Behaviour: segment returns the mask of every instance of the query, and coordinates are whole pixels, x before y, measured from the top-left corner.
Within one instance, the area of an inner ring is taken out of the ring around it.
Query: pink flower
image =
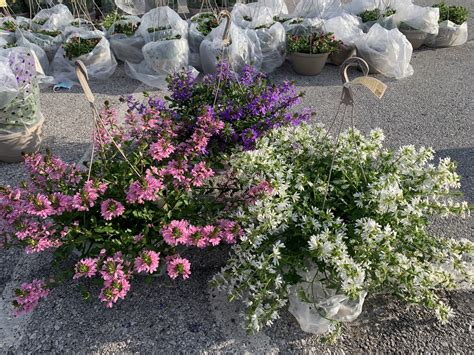
[[[54,210],[51,206],[51,202],[49,200],[45,195],[39,193],[34,197],[32,198],[30,206],[27,211],[29,214],[37,216],[42,218],[46,218],[51,215],[54,214]]]
[[[79,211],[88,211],[90,207],[94,207],[95,203],[99,196],[105,192],[107,188],[107,184],[104,183],[94,182],[91,180],[85,181],[85,183],[83,188],[81,192],[76,193],[73,197],[72,206]]]
[[[185,280],[188,279],[191,273],[190,268],[190,263],[188,259],[182,258],[178,254],[166,258],[167,262],[167,273],[171,279],[175,279],[181,275]]]
[[[102,302],[106,302],[106,308],[112,308],[113,304],[117,302],[119,298],[123,300],[130,289],[130,284],[126,277],[122,277],[120,278],[107,280],[104,282],[104,286],[101,290],[99,298]]]
[[[101,269],[100,273],[102,277],[105,281],[109,280],[118,279],[125,277],[125,273],[123,270],[123,266],[124,262],[122,258],[120,253],[116,253],[113,257],[108,257],[104,262]]]
[[[194,186],[198,187],[202,186],[205,180],[213,176],[214,176],[214,171],[206,166],[205,162],[200,162],[194,166],[191,172],[191,174],[194,178],[193,183]]]
[[[266,195],[271,195],[273,192],[273,188],[265,179],[258,184],[250,188],[247,194],[247,198],[246,198],[249,203],[253,203],[256,200]]]
[[[236,242],[236,238],[241,236],[241,229],[239,225],[235,222],[230,220],[226,220],[224,219],[219,222],[220,227],[221,231],[220,234],[222,239],[224,239],[228,244],[232,244]]]
[[[221,241],[220,230],[219,228],[214,226],[208,225],[209,226],[205,226],[202,230],[203,235],[210,244],[214,246],[217,246],[220,242]]]
[[[164,159],[169,157],[174,151],[175,149],[169,142],[164,139],[159,139],[157,142],[153,143],[150,147],[150,154],[156,161],[160,161]]]
[[[189,238],[188,236],[189,244],[187,245],[194,245],[201,249],[206,247],[208,245],[208,241],[204,231],[203,230],[207,227],[202,228],[200,227],[191,226],[189,229]]]
[[[135,270],[140,273],[141,272],[145,272],[151,274],[155,272],[158,268],[159,263],[159,259],[160,253],[157,253],[153,251],[147,250],[145,250],[141,252],[141,254],[135,260]]]
[[[207,130],[208,132],[212,134],[216,134],[220,132],[224,127],[224,122],[218,119],[215,114],[214,110],[209,105],[208,107],[207,105],[205,114],[204,114],[197,119],[197,125],[202,128]]]
[[[123,205],[119,202],[115,200],[111,199],[106,199],[108,200],[103,201],[101,205],[101,214],[105,220],[110,220],[115,217],[121,216],[124,212],[125,209]]]
[[[24,313],[30,312],[37,306],[39,301],[43,298],[48,297],[49,291],[44,282],[39,280],[35,280],[30,283],[26,283],[22,284],[20,288],[15,290],[15,298],[13,304],[16,310],[16,315],[18,316]]]
[[[50,199],[56,215],[60,215],[64,213],[65,212],[71,212],[73,209],[73,197],[58,192],[54,192],[56,193],[53,193]]]
[[[156,201],[159,197],[158,192],[162,190],[164,186],[162,181],[154,176],[152,170],[148,169],[146,173],[146,177],[141,181],[136,181],[131,184],[127,193],[126,199],[128,203],[135,203],[142,204],[146,201]]]
[[[174,220],[169,224],[162,228],[161,232],[166,243],[171,246],[175,246],[179,244],[183,244],[184,245],[188,243],[189,231],[188,226],[189,228],[189,223],[184,220]]]
[[[80,260],[75,266],[75,274],[72,279],[77,279],[81,277],[93,278],[92,277],[96,275],[97,269],[97,265],[98,259],[88,258],[87,258]]]

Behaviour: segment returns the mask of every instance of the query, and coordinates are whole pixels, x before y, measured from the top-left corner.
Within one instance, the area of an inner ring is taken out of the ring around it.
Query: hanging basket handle
[[[346,60],[341,66],[340,70],[340,74],[343,85],[342,103],[353,106],[353,99],[352,86],[356,85],[360,85],[365,87],[373,93],[377,98],[381,99],[383,96],[387,88],[387,85],[375,78],[368,76],[369,72],[369,66],[365,60],[359,57],[351,57]],[[361,69],[364,75],[351,80],[349,79],[348,72],[349,67],[357,67],[358,65]]]
[[[218,16],[219,24],[225,18],[227,19],[226,26],[224,30],[223,39],[224,46],[229,46],[231,43],[230,33],[231,21],[231,15],[229,11],[225,10],[224,10],[219,13],[219,18]]]
[[[360,67],[362,71],[364,76],[368,76],[369,72],[369,67],[366,61],[363,59],[359,57],[352,57],[347,59],[343,62],[343,63],[340,68],[340,74],[343,84],[345,84],[349,82],[348,69],[352,67],[356,67],[358,66]]]
[[[87,69],[83,62],[79,60],[78,59],[75,63],[75,69],[76,75],[78,78],[80,84],[84,92],[84,94],[88,102],[92,105],[94,104],[95,100],[95,98],[92,92],[88,83],[88,76]]]

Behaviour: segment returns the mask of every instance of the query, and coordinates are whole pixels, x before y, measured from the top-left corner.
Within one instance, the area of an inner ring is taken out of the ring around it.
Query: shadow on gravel
[[[467,147],[469,148],[446,149],[437,151],[436,156],[440,158],[450,157],[456,162],[458,166],[457,171],[461,176],[461,190],[464,194],[463,198],[470,203],[474,203],[474,147]]]

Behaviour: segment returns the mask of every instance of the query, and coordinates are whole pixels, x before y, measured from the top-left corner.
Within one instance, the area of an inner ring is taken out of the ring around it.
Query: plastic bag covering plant
[[[443,2],[433,5],[433,7],[438,7],[440,11],[439,23],[448,20],[458,25],[461,25],[468,20],[469,16],[469,12],[467,8],[460,6],[453,6],[447,5]]]
[[[230,69],[226,62],[222,62],[219,66],[217,74],[210,74],[205,76],[202,81],[196,81],[190,72],[181,72],[170,77],[169,82],[171,108],[175,109],[181,116],[188,116],[195,117],[204,105],[212,105],[215,101],[214,110],[216,115],[224,124],[224,128],[210,143],[208,148],[211,152],[222,151],[237,145],[247,149],[252,149],[257,138],[261,136],[270,129],[284,125],[296,125],[311,118],[311,112],[305,109],[302,113],[290,112],[291,108],[301,103],[302,93],[298,93],[294,85],[287,80],[280,84],[270,85],[265,74],[259,72],[250,66],[244,66],[242,72],[238,78]]]
[[[99,278],[103,285],[99,298],[109,307],[127,294],[134,274],[152,274],[163,268],[171,278],[188,278],[191,272],[190,262],[180,255],[189,248],[202,248],[216,246],[222,243],[233,243],[242,235],[239,226],[226,218],[222,211],[225,204],[213,180],[225,187],[226,175],[221,154],[236,149],[249,148],[255,137],[276,125],[295,124],[309,116],[288,114],[289,108],[298,103],[300,97],[289,83],[271,86],[266,83],[263,76],[248,68],[239,79],[229,72],[227,65],[222,64],[218,75],[206,77],[203,83],[198,83],[187,73],[178,74],[169,81],[171,95],[168,105],[160,99],[147,97],[142,103],[130,97],[126,100],[129,108],[124,124],[119,124],[116,111],[108,105],[101,114],[101,123],[95,136],[96,158],[88,170],[65,162],[50,153],[26,156],[25,163],[31,178],[18,187],[8,187],[0,189],[0,239],[5,246],[22,245],[28,254],[53,249],[55,253],[55,262],[62,270],[55,278],[55,282],[28,284],[17,291],[20,298],[15,304],[19,313],[30,310],[56,283],[71,278]],[[80,255],[74,271],[65,267],[74,251]],[[212,90],[218,83],[222,83],[217,101]]]
[[[299,35],[287,35],[287,49],[289,53],[300,53],[315,54],[336,52],[342,44],[342,42],[336,39],[333,33],[314,33]]]
[[[258,331],[278,318],[280,310],[287,304],[289,288],[303,281],[301,275],[315,270],[319,278],[308,282],[320,282],[325,287],[356,300],[368,293],[390,293],[412,304],[420,305],[435,311],[438,318],[444,322],[452,315],[452,310],[436,295],[436,290],[453,287],[467,277],[472,283],[472,268],[473,244],[465,239],[456,240],[437,237],[427,232],[428,216],[465,215],[468,211],[467,202],[452,202],[450,188],[459,188],[459,177],[455,172],[455,164],[447,158],[441,159],[437,165],[433,164],[433,150],[406,146],[394,150],[383,148],[383,131],[373,130],[367,138],[356,131],[344,132],[338,140],[331,138],[322,126],[311,126],[303,124],[298,127],[277,129],[257,141],[256,149],[233,156],[230,163],[238,179],[249,186],[261,185],[260,196],[253,204],[239,209],[235,214],[246,235],[240,244],[233,247],[233,254],[224,268],[213,280],[213,284],[226,290],[231,300],[243,299],[247,307],[247,322],[249,331]],[[321,301],[299,289],[299,296],[304,301],[317,303]],[[335,321],[333,329],[339,328]]]
[[[216,15],[212,13],[201,13],[203,14],[199,14],[191,19],[192,22],[196,22],[197,23],[197,27],[196,28],[202,35],[206,36],[211,32],[213,28],[217,27],[219,24],[218,20]]]

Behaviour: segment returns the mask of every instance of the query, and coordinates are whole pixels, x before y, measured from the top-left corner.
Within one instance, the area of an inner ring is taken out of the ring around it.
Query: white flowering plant
[[[355,302],[375,293],[387,293],[395,295],[408,302],[434,310],[438,318],[444,322],[452,315],[452,310],[438,297],[437,290],[455,288],[459,283],[472,282],[471,266],[473,243],[465,239],[451,239],[434,236],[428,230],[430,216],[465,216],[470,212],[466,202],[457,202],[456,192],[450,190],[460,188],[460,178],[455,171],[455,165],[449,158],[441,159],[437,165],[433,164],[434,154],[432,149],[404,146],[395,151],[383,147],[384,136],[382,130],[374,130],[366,137],[356,130],[349,130],[336,137],[331,137],[323,126],[304,124],[298,127],[280,128],[259,139],[254,150],[235,154],[230,162],[238,180],[249,186],[267,186],[255,201],[239,208],[235,216],[245,231],[243,241],[233,247],[233,252],[225,267],[212,280],[213,285],[227,292],[230,300],[242,299],[248,308],[246,317],[248,330],[254,332],[272,324],[293,294],[297,294],[300,300],[315,305],[314,309],[332,326],[326,329],[330,333],[341,329],[341,321],[324,312],[324,300],[312,291],[316,282],[332,295],[342,295]]]

